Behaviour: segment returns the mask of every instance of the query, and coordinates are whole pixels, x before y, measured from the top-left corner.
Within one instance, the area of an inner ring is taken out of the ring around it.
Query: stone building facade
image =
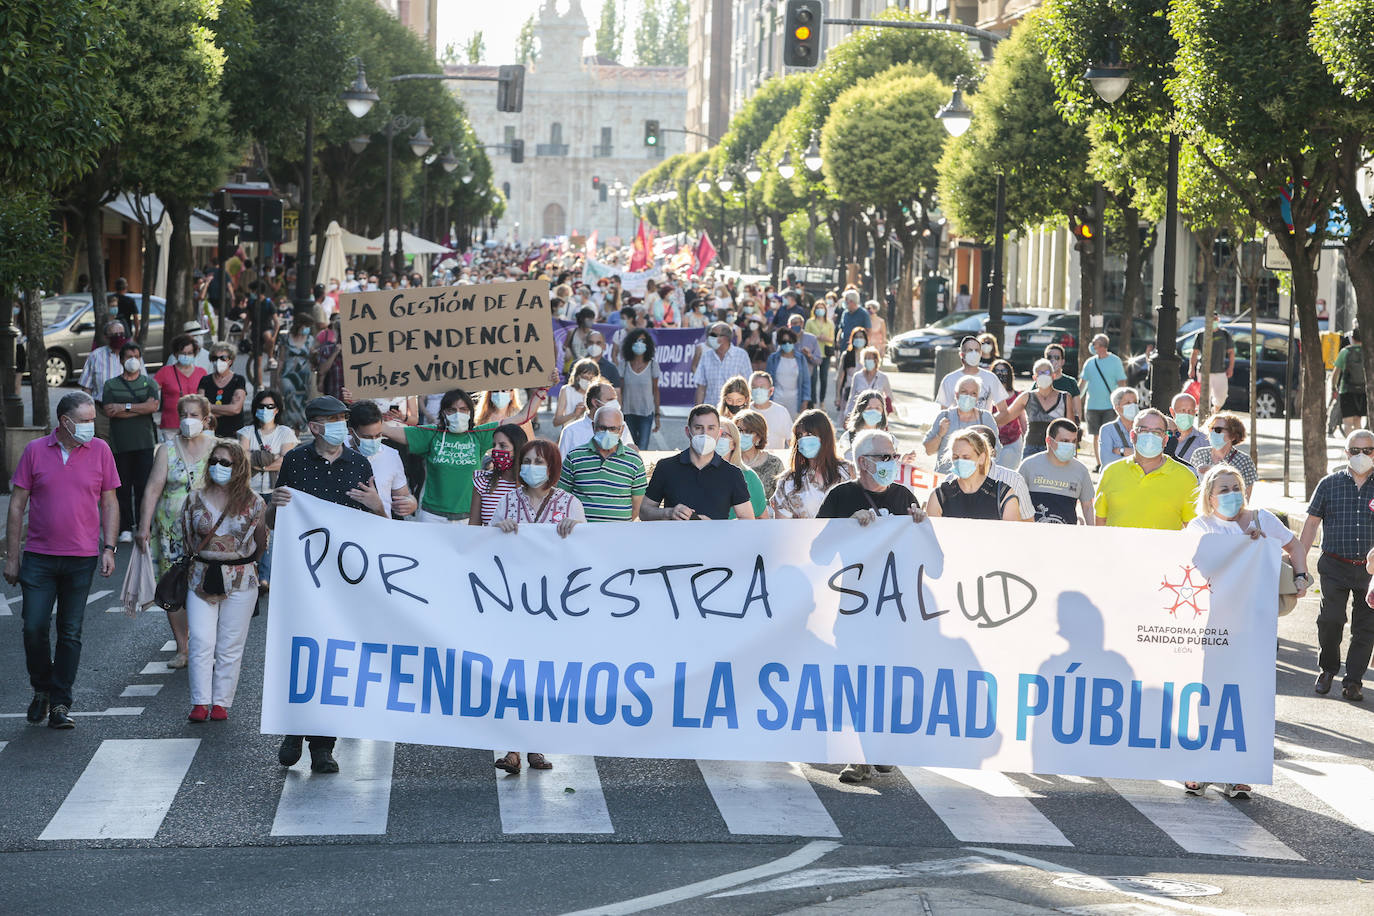
[[[684,148],[684,134],[665,131],[684,126],[686,107],[686,70],[682,67],[631,67],[583,54],[590,31],[579,0],[569,0],[562,14],[551,0],[542,5],[535,29],[539,59],[527,69],[522,113],[501,113],[496,110],[497,83],[462,81],[448,83],[464,105],[477,134],[485,145],[506,147],[516,138],[525,140],[525,161],[513,165],[508,149],[488,149],[494,168],[494,185],[508,197],[507,212],[494,229],[495,238],[526,241],[575,233],[586,235],[596,230],[603,242],[615,236],[628,237],[633,230],[631,211],[620,206],[624,199],[610,192],[617,179],[628,189],[641,174]],[[445,68],[452,75],[496,76],[496,66],[466,65]],[[645,145],[646,121],[657,120],[664,131],[657,146]],[[593,190],[593,176],[601,179],[601,190]]]

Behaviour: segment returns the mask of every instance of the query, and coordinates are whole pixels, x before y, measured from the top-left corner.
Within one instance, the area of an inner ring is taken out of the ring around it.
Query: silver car
[[[44,327],[44,344],[46,352],[46,375],[49,386],[56,387],[81,374],[94,342],[95,330],[95,313],[89,294],[71,293],[44,299],[41,304]],[[165,301],[162,297],[150,296],[149,324],[143,358],[146,366],[150,369],[161,366]],[[141,294],[131,294],[141,306]],[[21,352],[19,366],[27,365]]]

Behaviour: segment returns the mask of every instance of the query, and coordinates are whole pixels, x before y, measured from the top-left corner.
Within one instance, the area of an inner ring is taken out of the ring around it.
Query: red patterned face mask
[[[498,472],[504,472],[510,470],[513,465],[513,453],[504,450],[494,449],[491,454],[492,468]]]

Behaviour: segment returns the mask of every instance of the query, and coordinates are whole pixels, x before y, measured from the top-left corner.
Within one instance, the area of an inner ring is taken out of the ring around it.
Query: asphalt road
[[[856,787],[838,783],[839,766],[745,764],[733,769],[706,761],[554,757],[555,770],[497,778],[490,751],[341,741],[339,776],[311,777],[304,762],[287,771],[275,762],[276,737],[258,734],[265,616],[253,621],[238,698],[227,722],[190,725],[185,671],[168,671],[170,633],[160,612],[129,619],[114,609],[128,551],[122,547],[115,576],[93,587],[70,733],[29,725],[16,589],[5,587],[0,627],[0,913],[252,913],[313,907],[352,913],[477,912],[749,914],[846,912],[960,914],[1309,913],[1362,916],[1374,909],[1374,699],[1361,705],[1313,695],[1316,604],[1310,597],[1279,624],[1275,782],[1247,801],[1186,798],[1176,784],[1023,774],[994,776],[912,768]],[[929,414],[929,376],[894,375],[904,445],[914,445]],[[678,447],[676,435],[666,420],[663,448]]]

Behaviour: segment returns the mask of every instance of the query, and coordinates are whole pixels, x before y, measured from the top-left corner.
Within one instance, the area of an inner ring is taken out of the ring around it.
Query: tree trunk
[[[150,307],[151,285],[153,281],[158,249],[155,230],[145,225],[141,229],[144,244],[143,249],[143,276],[141,300],[140,321],[138,340],[140,347],[146,348],[148,331],[150,322]],[[167,351],[163,350],[165,359]]]
[[[1306,494],[1310,497],[1317,484],[1327,474],[1327,459],[1325,429],[1325,370],[1321,352],[1320,331],[1316,309],[1317,273],[1303,246],[1297,253],[1299,257],[1291,257],[1293,288],[1290,307],[1297,308],[1302,369],[1300,386],[1301,402],[1301,429],[1308,432],[1303,437],[1304,475]]]
[[[1204,317],[1203,335],[1201,339],[1201,351],[1195,376],[1200,385],[1199,418],[1209,417],[1213,410],[1220,410],[1223,405],[1210,405],[1210,367],[1212,363],[1213,335],[1216,314],[1217,272],[1212,255],[1217,233],[1213,230],[1199,230],[1194,234],[1203,251]]]
[[[1063,371],[1079,374],[1090,353],[1089,344],[1093,337],[1092,318],[1095,313],[1099,313],[1101,305],[1094,301],[1094,284],[1095,258],[1090,245],[1079,245],[1080,259],[1080,307],[1077,348],[1077,365],[1071,367],[1066,360]]]
[[[921,245],[921,236],[909,232],[901,237],[902,259],[897,292],[896,326],[889,334],[889,340],[895,334],[910,330],[917,324],[913,311],[915,270],[915,257]]]
[[[1374,246],[1353,244],[1346,247],[1346,262],[1347,272],[1355,293],[1357,323],[1361,330],[1362,345],[1361,349],[1365,365],[1365,379],[1374,378],[1370,373],[1374,364]]]
[[[782,231],[782,214],[775,214],[770,215],[771,240],[770,247],[771,275],[772,283],[775,289],[780,287],[781,275],[783,264],[790,255],[789,249]]]
[[[41,309],[41,299],[37,289],[31,289],[25,292],[25,302],[22,310],[23,330],[30,343],[26,350],[30,379],[32,406],[32,425],[49,430],[48,419],[50,415],[48,389],[46,374],[46,350],[41,344],[33,345],[35,341],[42,342],[44,330]]]
[[[1133,326],[1143,295],[1143,278],[1142,274],[1144,262],[1142,238],[1138,211],[1132,207],[1121,207],[1126,261],[1119,347],[1123,358],[1134,353]]]
[[[881,292],[887,283],[888,259],[886,232],[879,234],[876,223],[869,227],[868,234],[872,250],[873,274],[871,278],[872,288],[872,298],[880,302],[880,312],[886,312],[885,303]]]
[[[87,266],[90,282],[90,290],[94,309],[95,333],[93,349],[105,343],[105,330],[109,317],[105,283],[105,269],[102,232],[103,222],[103,208],[97,203],[88,201],[82,210],[86,239]],[[41,333],[37,339],[43,339]]]
[[[181,328],[184,323],[197,317],[193,295],[191,275],[192,249],[189,223],[191,212],[190,204],[176,198],[164,196],[163,201],[171,220],[171,232],[168,242],[168,276],[166,286],[166,300],[164,322],[164,354],[172,354],[171,341],[181,333]]]

